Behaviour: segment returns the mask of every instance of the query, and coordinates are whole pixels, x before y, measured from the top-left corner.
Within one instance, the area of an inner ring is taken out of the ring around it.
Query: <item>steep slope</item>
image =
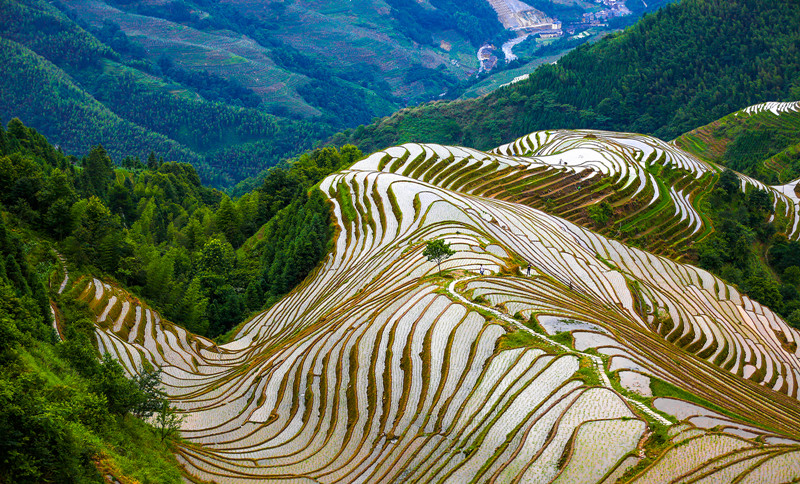
[[[748,107],[707,125],[696,129],[677,138],[674,143],[683,149],[709,161],[724,165],[757,178],[767,183],[784,184],[800,177],[800,102],[782,103],[772,102]]]
[[[69,154],[82,154],[101,142],[118,162],[128,155],[146,159],[150,151],[171,161],[189,162],[196,166],[205,182],[218,186],[229,186],[244,178],[255,175],[286,157],[310,148],[312,142],[335,130],[326,122],[312,123],[271,114],[249,103],[254,93],[235,82],[207,73],[193,73],[142,59],[143,49],[122,33],[107,25],[92,31],[118,50],[109,47],[54,6],[41,0],[5,1],[0,2],[0,54],[4,61],[0,68],[0,116],[4,123],[16,116],[36,128]],[[348,104],[345,108],[357,110],[371,120],[371,108]],[[338,115],[337,122],[351,118]]]
[[[530,135],[491,154],[440,145],[408,145],[379,152],[324,180],[320,187],[332,202],[339,228],[335,249],[305,282],[276,305],[246,323],[232,343],[220,346],[173,326],[116,287],[86,278],[71,289],[98,313],[98,348],[116,354],[128,371],[136,374],[143,358],[164,368],[166,389],[176,405],[188,412],[182,434],[191,443],[180,450],[180,458],[192,478],[225,482],[280,480],[284,482],[483,482],[599,482],[620,475],[641,460],[636,448],[647,432],[673,418],[689,420],[694,428],[676,427],[666,450],[647,468],[628,471],[643,482],[666,482],[678,475],[713,476],[723,483],[739,478],[757,480],[779,468],[788,481],[800,477],[797,461],[800,413],[797,401],[800,366],[797,332],[769,310],[705,271],[630,247],[524,205],[486,196],[482,188],[505,175],[511,190],[515,178],[523,187],[530,172],[565,169],[588,177],[597,172],[644,190],[651,186],[643,159],[681,168],[697,178],[718,168],[650,138],[589,132]],[[443,263],[444,276],[422,254],[425,240],[444,239],[459,252]],[[705,408],[663,393],[664,384],[688,393]],[[677,223],[696,233],[703,224],[688,214]],[[691,211],[672,190],[659,201]],[[570,346],[546,336],[571,330]],[[761,458],[748,467],[738,465],[756,454]],[[677,445],[691,436],[692,445]]]
[[[7,80],[0,92],[0,105],[3,117],[16,116],[24,119],[26,123],[40,127],[45,134],[53,133],[51,128],[58,127],[59,136],[54,137],[67,152],[85,151],[89,147],[103,142],[113,154],[123,153],[136,154],[146,157],[146,150],[154,150],[170,159],[177,159],[193,163],[203,172],[207,173],[208,169],[199,155],[164,136],[159,135],[119,117],[83,90],[63,71],[44,58],[27,48],[15,42],[0,38],[0,61],[7,76],[2,76]]]
[[[409,141],[465,145],[484,150],[536,130],[560,128],[586,128],[645,133],[667,140],[752,104],[769,101],[792,100],[798,97],[800,66],[794,53],[796,34],[784,26],[800,24],[800,5],[790,0],[765,3],[754,0],[723,2],[708,0],[687,0],[669,5],[620,34],[574,50],[554,64],[539,69],[526,80],[497,91],[478,101],[441,102],[403,111],[345,136],[366,152]]]

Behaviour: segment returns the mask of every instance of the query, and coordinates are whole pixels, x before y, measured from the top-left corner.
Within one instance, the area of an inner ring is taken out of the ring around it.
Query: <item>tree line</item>
[[[196,333],[213,337],[229,331],[250,313],[271,304],[305,278],[326,253],[332,236],[330,206],[318,190],[308,191],[325,176],[359,159],[362,153],[351,146],[315,150],[270,171],[260,186],[234,199],[217,190],[203,186],[197,173],[190,164],[163,161],[152,152],[145,161],[129,156],[117,167],[102,146],[96,146],[83,158],[68,157],[50,145],[42,135],[15,119],[0,134],[0,203],[24,225],[53,240],[67,258],[82,267],[95,268],[148,300],[169,319]]]

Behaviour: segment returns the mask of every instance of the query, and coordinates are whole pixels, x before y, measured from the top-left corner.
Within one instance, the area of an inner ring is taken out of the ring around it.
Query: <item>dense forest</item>
[[[203,186],[195,169],[187,163],[166,162],[152,153],[144,161],[128,156],[116,167],[102,146],[95,146],[85,157],[66,156],[37,132],[14,118],[0,134],[0,242],[0,386],[0,433],[7,437],[0,442],[0,482],[28,483],[49,482],[104,482],[102,473],[121,474],[149,483],[178,483],[181,475],[169,444],[173,432],[157,420],[151,426],[140,419],[158,412],[171,412],[157,387],[160,375],[153,368],[144,368],[140,376],[129,380],[116,359],[96,354],[92,313],[70,293],[58,294],[64,254],[72,279],[89,274],[110,280],[147,299],[161,314],[198,334],[217,337],[244,321],[249,313],[270,305],[300,283],[328,251],[333,232],[329,203],[318,189],[312,189],[322,178],[362,157],[353,146],[318,149],[271,169],[261,186],[234,201],[218,190]],[[64,342],[53,332],[50,299],[59,314]]]
[[[510,34],[506,32],[498,20],[496,14],[488,2],[481,0],[434,0],[430,2],[434,9],[430,9],[413,0],[388,0],[387,3],[391,6],[393,19],[398,23],[399,30],[420,44],[433,44],[432,33],[444,31],[454,28],[469,39],[473,46],[477,48],[487,41],[493,41],[498,42]]]
[[[771,185],[782,185],[800,177],[800,113],[791,110],[776,116],[769,109],[753,114],[733,113],[721,119],[682,135],[676,139],[676,145],[706,160],[717,163]]]
[[[165,316],[198,334],[214,337],[223,334],[242,321],[248,313],[272,303],[300,282],[317,264],[328,249],[327,244],[332,235],[329,207],[319,190],[308,191],[326,175],[356,161],[362,153],[351,146],[315,150],[270,171],[261,186],[233,201],[224,193],[203,186],[194,168],[186,163],[166,162],[152,154],[144,161],[129,157],[116,167],[102,146],[96,146],[83,158],[68,157],[48,144],[43,136],[14,119],[1,137],[5,152],[0,161],[0,202],[19,224],[51,240],[70,261],[92,273],[102,273],[152,302]]]
[[[310,149],[314,142],[348,125],[368,122],[375,116],[389,113],[394,106],[381,104],[366,96],[358,84],[385,87],[368,68],[360,78],[330,80],[335,88],[323,88],[320,81],[311,82],[304,92],[323,113],[322,119],[308,121],[270,114],[259,108],[259,98],[250,90],[233,81],[205,72],[190,72],[165,59],[147,60],[140,46],[130,39],[114,23],[107,23],[101,28],[82,27],[48,3],[40,0],[4,1],[0,2],[0,64],[5,74],[0,82],[0,111],[7,118],[18,117],[52,139],[67,153],[84,153],[101,141],[111,158],[119,162],[126,156],[146,157],[150,149],[167,159],[193,164],[204,182],[219,187],[228,187],[245,178],[256,175],[286,158]]]
[[[595,44],[578,47],[553,65],[544,66],[533,73],[529,79],[498,90],[479,100],[433,103],[401,111],[376,123],[346,131],[333,137],[333,143],[353,142],[365,152],[408,141],[451,143],[486,149],[536,130],[564,128],[589,128],[653,134],[667,140],[749,105],[761,102],[800,98],[800,59],[797,54],[800,44],[794,32],[784,26],[800,24],[800,3],[788,0],[765,3],[754,0],[713,1],[709,0],[684,0],[647,15],[635,25],[618,34],[608,36]]]

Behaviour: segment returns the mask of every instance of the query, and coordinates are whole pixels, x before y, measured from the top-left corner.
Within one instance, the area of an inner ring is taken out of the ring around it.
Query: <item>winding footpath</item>
[[[459,282],[464,282],[475,278],[479,276],[471,276],[462,278],[455,279],[447,286],[446,290],[451,296],[467,306],[485,311],[491,314],[497,318],[515,326],[548,344],[556,347],[568,353],[574,354],[586,357],[591,359],[604,387],[610,389],[616,393],[606,372],[603,360],[598,356],[574,350],[543,335],[535,331],[512,318],[495,309],[473,302],[456,292],[455,285]],[[641,402],[623,395],[619,395],[629,403],[647,415],[653,420],[668,426],[673,424],[671,422],[651,409]]]
[[[58,294],[62,294],[66,287],[68,283],[69,279],[69,275],[65,259],[59,252],[54,250],[55,255],[61,264],[64,272],[64,278],[57,292]],[[63,340],[60,332],[58,326],[58,321],[57,317],[56,306],[54,302],[50,299],[50,307],[53,319],[52,326],[58,336],[59,340]]]

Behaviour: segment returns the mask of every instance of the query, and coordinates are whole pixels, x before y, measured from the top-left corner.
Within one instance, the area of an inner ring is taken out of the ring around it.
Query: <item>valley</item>
[[[370,0],[326,2],[229,2],[165,0],[150,2],[111,0],[74,1],[8,0],[0,4],[0,46],[5,74],[0,95],[0,112],[6,121],[16,116],[43,133],[69,153],[77,155],[101,143],[117,162],[129,156],[144,159],[152,152],[169,160],[193,163],[205,183],[227,189],[260,176],[271,167],[306,150],[336,134],[365,125],[408,106],[435,100],[456,98],[476,86],[480,93],[499,87],[511,69],[528,73],[541,63],[621,25],[601,23],[591,27],[591,34],[578,32],[562,45],[544,45],[546,52],[538,53],[538,40],[514,64],[492,46],[510,43],[515,34],[505,28],[488,2],[440,0],[422,5],[404,0]],[[545,5],[574,16],[581,12],[602,10],[600,5],[582,2],[568,8]],[[634,9],[631,21],[645,11]],[[478,51],[485,52],[485,61],[478,60]]]

